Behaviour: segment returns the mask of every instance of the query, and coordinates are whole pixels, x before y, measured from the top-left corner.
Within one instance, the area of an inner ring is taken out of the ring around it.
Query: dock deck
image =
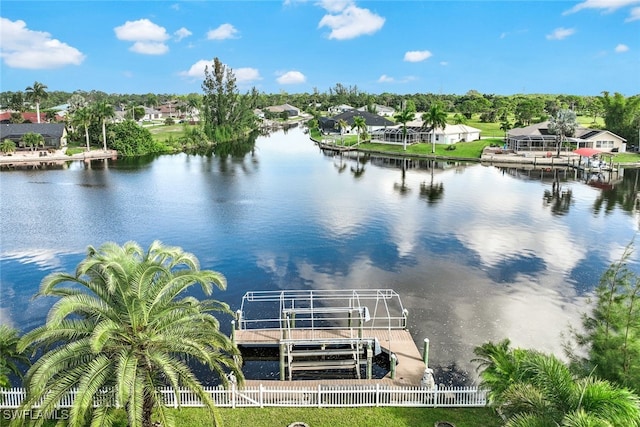
[[[356,384],[384,384],[390,386],[420,386],[427,365],[407,328],[407,310],[403,307],[398,294],[393,289],[342,289],[338,290],[309,290],[253,291],[244,295],[241,307],[236,313],[232,338],[239,347],[252,348],[278,348],[280,373],[278,381],[268,381],[274,385],[305,387],[314,387],[318,385]],[[292,381],[294,372],[305,371],[322,371],[331,372],[336,371],[350,371],[359,379],[320,379],[322,375],[311,381],[299,379]],[[381,379],[373,379],[372,370],[376,354],[385,355],[389,358],[390,371]],[[366,376],[361,375],[361,368],[366,366]],[[248,385],[259,382],[248,380]]]
[[[391,379],[390,372],[383,379],[367,380],[357,380],[362,384],[370,384],[381,383],[392,386],[419,386],[425,370],[425,363],[410,333],[406,330],[394,329],[390,330],[378,329],[366,329],[362,332],[364,337],[377,339],[383,349],[396,355],[397,360],[395,379]],[[248,329],[235,331],[235,341],[240,346],[277,346],[281,339],[281,329]],[[291,329],[289,339],[300,340],[325,340],[357,337],[357,329]],[[348,380],[314,380],[280,381],[249,380],[246,385],[255,385],[268,382],[289,386],[314,387],[320,384],[353,384],[354,379]]]

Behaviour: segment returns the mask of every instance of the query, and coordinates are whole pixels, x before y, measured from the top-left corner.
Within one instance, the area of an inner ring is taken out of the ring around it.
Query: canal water
[[[243,294],[249,290],[391,288],[398,292],[409,315],[409,328],[419,348],[426,337],[430,340],[430,365],[436,368],[436,382],[470,384],[476,381],[473,348],[487,341],[509,338],[514,345],[562,355],[563,336],[588,308],[588,298],[608,265],[618,260],[638,231],[638,169],[626,169],[618,184],[589,185],[572,170],[502,168],[488,165],[394,159],[353,153],[338,156],[321,152],[300,128],[259,137],[254,148],[245,154],[165,155],[151,159],[82,161],[47,167],[17,166],[3,167],[0,174],[0,321],[25,331],[43,323],[52,299],[32,299],[43,277],[54,271],[73,272],[89,245],[134,240],[147,247],[155,239],[196,254],[203,268],[220,271],[228,278],[228,290],[214,294],[237,310]],[[636,250],[630,260],[631,269],[640,272],[640,257]],[[248,372],[249,377],[278,375]],[[230,319],[222,319],[225,330],[230,330]]]

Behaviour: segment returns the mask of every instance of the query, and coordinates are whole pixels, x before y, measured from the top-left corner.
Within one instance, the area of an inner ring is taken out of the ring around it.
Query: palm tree
[[[88,130],[92,120],[92,115],[90,109],[87,107],[81,107],[74,112],[72,118],[72,123],[76,126],[80,126],[84,128],[86,143],[86,148],[87,152],[90,151],[89,134]]]
[[[17,344],[19,340],[19,336],[17,330],[5,324],[0,324],[0,388],[7,388],[11,386],[8,376],[12,374],[18,377],[22,378],[22,372],[19,367],[20,365],[29,366],[30,362],[28,357],[22,352],[17,351]]]
[[[564,141],[564,136],[573,136],[578,125],[576,114],[573,110],[563,109],[557,112],[557,114],[550,119],[548,127],[549,132],[557,135],[557,156],[560,156],[560,151]]]
[[[342,145],[344,145],[344,132],[347,128],[348,127],[348,123],[343,119],[339,119],[336,123],[336,125],[338,128],[340,132]]]
[[[177,390],[181,387],[191,390],[208,408],[216,425],[220,423],[219,415],[211,398],[189,367],[196,363],[213,371],[227,385],[226,372],[231,371],[242,385],[243,381],[238,348],[220,329],[213,312],[232,313],[227,305],[215,300],[199,300],[187,294],[195,286],[209,296],[215,288],[226,288],[226,278],[218,272],[200,269],[197,257],[178,248],[166,246],[156,241],[146,250],[133,241],[124,244],[106,243],[98,248],[89,247],[87,257],[77,266],[75,274],[53,273],[43,279],[37,297],[59,297],[48,314],[46,324],[25,334],[18,344],[18,352],[30,345],[43,353],[26,374],[24,383],[28,393],[22,405],[25,410],[40,402],[43,413],[51,412],[72,389],[77,390],[69,416],[69,425],[110,425],[110,412],[106,404],[94,408],[94,402],[117,402],[127,411],[129,427],[152,427],[152,413],[163,426],[173,426],[175,422],[172,415],[162,403],[164,399],[158,388],[164,386],[172,386],[177,403],[181,400]]]
[[[421,117],[425,125],[431,127],[432,131],[432,153],[435,153],[435,132],[437,128],[445,128],[447,123],[446,122],[447,114],[443,109],[440,104],[436,103],[429,108],[428,112],[424,113]]]
[[[640,426],[640,400],[630,391],[592,377],[576,378],[565,364],[555,357],[534,351],[521,349],[510,349],[508,339],[496,344],[488,343],[476,348],[473,352],[481,358],[475,360],[481,369],[482,385],[490,388],[490,404],[498,407],[501,413],[507,420],[505,425],[513,427],[554,426]],[[587,420],[591,423],[581,424],[581,420]]]
[[[48,93],[46,92],[47,86],[41,83],[36,81],[33,85],[26,88],[25,90],[27,99],[35,103],[36,105],[37,118],[37,122],[40,123],[40,102],[48,97]]]
[[[406,144],[407,130],[406,123],[415,119],[415,112],[406,108],[405,108],[395,114],[394,117],[395,120],[403,124],[403,150],[406,150]]]
[[[109,104],[104,101],[100,101],[93,105],[92,110],[93,116],[100,122],[102,127],[103,145],[103,150],[107,151],[106,134],[106,120],[115,117],[115,111],[113,106]]]
[[[27,133],[26,133],[22,136],[22,140],[26,146],[30,147],[32,150],[35,148],[37,149],[40,145],[44,145],[44,139],[42,135],[38,133],[33,132],[29,132]]]
[[[354,116],[353,119],[353,124],[350,129],[356,129],[357,133],[358,140],[357,141],[357,145],[359,145],[360,141],[360,136],[363,135],[363,139],[366,139],[366,132],[367,130],[365,118],[361,116]]]
[[[15,152],[16,148],[15,142],[11,139],[5,138],[0,145],[0,151],[4,154],[11,153]]]

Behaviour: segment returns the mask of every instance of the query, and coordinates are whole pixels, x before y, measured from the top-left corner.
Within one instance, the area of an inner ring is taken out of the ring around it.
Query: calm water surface
[[[0,321],[25,331],[43,323],[52,300],[31,298],[43,277],[53,271],[73,271],[89,245],[134,240],[145,246],[157,239],[196,254],[204,268],[217,270],[227,275],[228,289],[215,295],[237,309],[245,292],[251,290],[394,288],[409,311],[410,329],[420,348],[425,337],[431,340],[430,363],[439,367],[440,381],[448,381],[448,373],[468,373],[473,382],[472,348],[488,340],[510,338],[515,345],[561,354],[562,333],[579,324],[579,315],[587,309],[586,301],[607,266],[618,259],[638,231],[638,170],[626,169],[623,181],[612,188],[598,189],[576,180],[574,171],[516,170],[490,166],[438,163],[324,155],[299,129],[259,138],[254,151],[240,158],[178,154],[152,160],[71,162],[64,167],[36,169],[5,169],[0,172]],[[640,272],[638,253],[633,254],[630,267]],[[560,182],[559,196],[553,197],[553,182]]]

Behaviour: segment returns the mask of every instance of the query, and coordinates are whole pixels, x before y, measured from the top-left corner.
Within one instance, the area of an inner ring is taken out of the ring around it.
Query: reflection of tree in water
[[[573,201],[571,189],[563,189],[558,176],[558,170],[554,168],[554,178],[551,191],[545,189],[543,198],[545,206],[549,206],[553,215],[564,215],[568,213]]]
[[[364,166],[367,162],[368,160],[368,156],[363,156],[361,160],[361,156],[360,152],[357,152],[356,155],[355,167],[353,166],[352,165],[351,170],[352,174],[353,172],[354,178],[359,178],[364,174],[365,170]]]
[[[635,213],[640,209],[638,197],[640,169],[625,169],[623,179],[619,182],[614,184],[611,188],[603,189],[595,200],[593,208],[594,213],[599,214],[603,209],[606,215],[614,210],[618,204],[623,211],[630,213]]]
[[[334,157],[334,166],[338,171],[338,173],[342,173],[346,169],[347,165],[344,161],[344,157],[343,157],[342,153],[339,154],[335,156]],[[336,163],[335,158],[338,157],[339,159],[339,163]]]
[[[443,183],[434,183],[434,173],[435,161],[430,161],[431,169],[431,179],[429,185],[425,182],[421,183],[420,190],[420,197],[426,199],[429,204],[435,203],[442,199],[444,192],[444,187]]]
[[[394,183],[394,189],[398,191],[401,195],[403,195],[410,191],[410,189],[406,184],[406,172],[408,159],[403,159],[401,163],[401,182],[399,183]]]
[[[258,135],[257,133],[253,133],[245,139],[240,140],[216,143],[208,154],[213,153],[216,157],[223,158],[231,157],[236,158],[243,158],[248,153],[254,151],[256,139]]]

